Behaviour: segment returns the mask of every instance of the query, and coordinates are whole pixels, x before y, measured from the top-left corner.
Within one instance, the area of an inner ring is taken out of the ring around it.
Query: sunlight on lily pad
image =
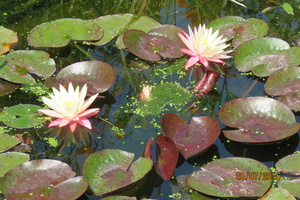
[[[0,26],[0,55],[1,55],[9,51],[10,51],[11,46],[18,42],[18,38],[17,33],[13,31],[2,26]]]
[[[269,190],[263,197],[259,198],[259,200],[284,200],[282,199],[287,200],[296,200],[294,196],[287,190],[283,188],[273,188]]]
[[[286,173],[284,174],[300,175],[300,153],[297,153],[293,154],[286,156],[285,157],[280,159],[275,165],[276,170],[279,172]]]
[[[6,134],[1,133],[0,136],[0,153],[5,151],[13,147],[19,143],[21,142],[20,139],[14,136],[13,136]]]
[[[6,152],[8,153],[4,153],[0,154],[0,167],[1,165],[0,172],[0,177],[3,177],[4,174],[15,167],[26,162],[30,160],[29,154],[18,152]],[[1,139],[1,134],[0,137]]]

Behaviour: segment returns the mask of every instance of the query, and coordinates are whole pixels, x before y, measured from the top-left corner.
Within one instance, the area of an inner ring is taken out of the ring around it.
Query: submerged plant
[[[87,87],[85,84],[80,91],[78,85],[75,90],[71,82],[70,82],[68,87],[68,91],[60,84],[60,91],[54,88],[53,89],[54,95],[50,94],[51,99],[46,97],[42,97],[43,102],[48,106],[54,110],[39,109],[38,111],[43,113],[51,117],[58,118],[51,122],[48,127],[58,126],[63,127],[69,125],[70,130],[74,133],[77,126],[79,124],[89,129],[92,129],[91,122],[86,118],[95,115],[101,110],[98,108],[87,109],[92,103],[96,98],[98,94],[93,95],[89,99],[85,100],[87,92]]]
[[[181,40],[183,41],[187,48],[186,48],[180,50],[191,57],[187,62],[185,68],[191,67],[199,62],[204,65],[204,67],[208,68],[210,62],[214,62],[218,63],[225,64],[221,59],[226,59],[231,57],[226,55],[227,54],[232,52],[232,50],[224,51],[229,45],[224,42],[228,39],[221,37],[218,30],[213,33],[211,28],[207,29],[205,25],[200,24],[197,30],[196,26],[193,31],[189,26],[189,35],[183,31],[183,35],[179,33]]]

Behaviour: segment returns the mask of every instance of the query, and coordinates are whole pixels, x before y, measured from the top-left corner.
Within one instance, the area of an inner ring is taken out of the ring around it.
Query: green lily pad
[[[134,29],[141,30],[146,32],[150,30],[152,28],[156,26],[160,25],[160,23],[149,17],[145,16],[136,16],[132,14],[126,13],[128,14],[121,14],[107,15],[99,17],[93,20],[93,22],[97,24],[103,28],[104,32],[104,37],[99,41],[93,43],[91,44],[98,45],[98,46],[103,45],[107,43],[117,36],[118,36],[116,43],[116,46],[123,49],[125,46],[123,42],[123,34],[126,30],[130,29]]]
[[[265,87],[265,92],[270,95],[275,96],[279,96],[286,95],[286,94],[300,91],[300,68],[298,67],[289,67],[291,68],[286,68],[275,71],[267,80],[264,87]]]
[[[279,187],[284,188],[287,190],[293,195],[297,198],[300,198],[300,189],[299,191],[300,185],[300,177],[296,178],[290,179],[282,179],[277,182],[277,184]]]
[[[219,18],[213,21],[208,24],[208,27],[212,27],[215,30],[219,30],[219,34],[221,35],[228,40],[234,39],[232,41],[232,43],[233,47],[237,47],[243,43],[250,40],[263,37],[264,36],[268,33],[268,28],[269,30],[268,24],[262,20],[254,18],[245,19],[241,17],[237,16],[227,16],[225,17]]]
[[[292,111],[284,104],[276,100],[270,98],[262,97],[248,97],[246,98],[241,98],[228,102],[223,105],[219,111],[218,115],[221,122],[230,127],[237,128],[239,130],[223,130],[224,135],[229,139],[240,142],[255,143],[259,143],[272,142],[280,140],[288,137],[292,135],[298,131],[300,126],[296,122],[295,117]]]
[[[238,197],[260,197],[268,190],[271,185],[272,181],[272,177],[265,177],[266,173],[271,175],[269,168],[264,164],[253,159],[238,157],[233,157],[231,158],[226,158],[210,162],[204,166],[198,171],[188,176],[187,180],[187,184],[193,189],[205,194],[213,196],[222,197],[229,197],[233,198]]]
[[[295,175],[300,175],[300,153],[295,153],[297,154],[292,154],[280,159],[275,165],[276,170],[283,173]]]
[[[0,154],[0,167],[1,165],[0,172],[0,177],[3,177],[5,173],[17,166],[26,162],[30,160],[29,154],[17,152],[6,152],[8,153],[4,153]],[[0,137],[1,139],[1,134]]]
[[[14,136],[13,136],[6,134],[0,134],[0,153],[6,151],[11,148],[17,145],[17,144],[21,143],[20,139]],[[0,112],[0,116],[1,118],[1,114]]]
[[[93,153],[86,160],[83,167],[83,175],[85,179],[88,182],[91,189],[96,195],[100,195],[115,191],[132,184],[144,177],[152,168],[152,162],[150,158],[141,157],[132,163],[135,154],[124,151],[116,149],[105,149],[105,150]]]
[[[64,19],[60,19],[50,22],[46,22],[39,25],[33,28],[29,33],[27,38],[29,45],[36,47],[62,47],[67,45],[71,40],[84,41],[93,41],[100,40],[103,36],[103,31],[100,26],[92,21],[72,18],[66,18]]]
[[[58,88],[59,83],[65,87],[67,87],[70,81],[74,86],[87,84],[89,93],[102,93],[108,90],[114,82],[115,78],[115,71],[113,67],[107,63],[99,61],[93,60],[95,61],[84,61],[75,63],[68,66],[62,69],[57,75],[55,79],[49,79],[44,83],[48,87],[53,87]]]
[[[39,118],[39,116],[37,112],[38,109],[42,109],[42,107],[36,105],[26,104],[19,104],[21,105],[17,105],[9,107],[5,109],[4,109],[2,113],[0,113],[0,121],[1,121],[8,126],[15,128],[20,128],[22,129],[34,127],[41,124],[46,121],[44,118]]]
[[[270,189],[262,198],[259,198],[259,200],[284,200],[282,199],[287,200],[296,200],[296,198],[287,190],[283,188],[274,188]]]
[[[25,200],[34,199],[64,199],[69,200],[76,199],[83,194],[86,190],[88,186],[85,180],[81,177],[77,177],[73,178],[75,175],[70,166],[60,161],[47,159],[40,159],[27,162],[17,166],[5,174],[2,179],[0,183],[0,189],[7,199],[21,199]]]
[[[1,55],[9,51],[11,46],[18,42],[18,40],[17,33],[13,31],[2,26],[0,26],[0,55]]]
[[[236,66],[238,70],[243,72],[247,72],[251,70],[255,75],[263,77],[270,76],[273,72],[278,70],[282,68],[292,67],[296,66],[300,64],[300,47],[294,47],[290,48],[289,44],[281,39],[275,38],[265,37],[248,41],[244,43],[237,48],[234,61]]]
[[[2,65],[0,72],[0,77],[8,81],[15,83],[26,84],[35,83],[35,80],[29,73],[35,74],[42,77],[50,77],[56,70],[54,61],[47,52],[34,50],[17,50],[19,51],[14,51],[10,53],[5,57],[0,57],[0,65]]]

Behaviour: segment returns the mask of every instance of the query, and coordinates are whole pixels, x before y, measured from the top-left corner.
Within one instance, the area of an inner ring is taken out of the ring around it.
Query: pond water
[[[242,97],[255,96],[268,96],[264,91],[265,78],[242,74],[235,67],[232,59],[227,60],[225,76],[220,77],[214,88],[207,97],[199,99],[193,109],[188,109],[191,102],[178,106],[153,107],[153,114],[147,114],[139,115],[144,111],[139,111],[137,105],[138,98],[143,86],[149,84],[156,85],[162,82],[175,82],[186,88],[192,88],[195,83],[195,72],[189,71],[184,74],[164,74],[165,66],[174,65],[174,61],[147,62],[147,65],[142,65],[136,60],[134,55],[125,50],[121,50],[115,47],[113,41],[105,45],[97,47],[85,45],[81,45],[83,52],[72,43],[65,47],[57,49],[41,49],[47,51],[55,61],[58,71],[62,68],[75,62],[90,60],[87,54],[91,55],[97,60],[109,63],[116,72],[115,82],[105,94],[105,98],[97,100],[96,104],[102,106],[98,117],[91,119],[93,125],[98,129],[97,134],[91,140],[90,149],[82,152],[82,148],[75,145],[54,147],[42,138],[47,136],[48,128],[20,130],[13,130],[12,133],[23,133],[25,138],[29,136],[34,142],[30,153],[31,159],[48,158],[60,160],[71,165],[73,170],[81,175],[83,163],[90,153],[106,149],[119,149],[134,153],[136,159],[144,154],[145,145],[149,139],[163,133],[160,127],[160,120],[163,114],[169,112],[176,113],[189,122],[192,116],[209,116],[219,121],[221,129],[228,129],[218,118],[217,114],[221,106],[228,101]],[[47,0],[39,1],[15,1],[0,2],[2,14],[1,25],[18,33],[19,41],[12,49],[35,49],[28,45],[26,39],[27,33],[34,27],[41,23],[63,18],[70,18],[93,19],[103,15],[129,13],[148,16],[162,23],[175,25],[187,31],[189,25],[207,24],[213,20],[225,16],[239,16],[245,18],[260,18],[269,24],[268,36],[279,37],[294,46],[293,39],[300,32],[299,21],[299,5],[294,5],[294,15],[288,13],[281,7],[282,3],[277,5],[271,1],[251,0],[237,1],[245,4],[247,8],[228,0],[160,0],[156,1],[122,0],[117,1],[105,0],[98,0],[80,1],[76,0],[64,1]],[[281,158],[300,150],[299,133],[281,142],[265,145],[248,145],[227,140],[222,134],[208,150],[195,157],[186,160],[181,156],[174,173],[173,178],[169,181],[163,181],[157,176],[156,180],[147,180],[150,184],[145,184],[142,189],[135,191],[129,191],[125,194],[152,199],[174,199],[170,196],[180,192],[176,177],[190,174],[200,169],[200,167],[217,158],[240,157],[253,158],[271,167]],[[38,96],[25,89],[18,90],[11,94],[0,97],[1,108],[24,103],[43,105],[37,100]],[[86,194],[79,199],[99,199],[99,196]],[[274,5],[274,9],[264,13],[261,11]],[[295,112],[296,122],[300,122],[300,114]],[[172,90],[163,95],[172,97]]]

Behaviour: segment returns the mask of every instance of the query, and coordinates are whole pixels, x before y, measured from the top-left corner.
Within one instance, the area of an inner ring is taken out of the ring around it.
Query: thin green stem
[[[74,42],[74,46],[84,54],[88,57],[92,59],[92,60],[96,60],[93,56],[88,53],[78,45],[75,43]]]

